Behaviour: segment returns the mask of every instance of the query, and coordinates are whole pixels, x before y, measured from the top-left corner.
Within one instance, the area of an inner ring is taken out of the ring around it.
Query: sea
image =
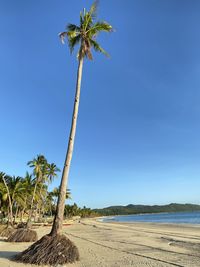
[[[200,211],[196,212],[197,211],[193,212],[182,212],[164,213],[144,214],[131,215],[127,215],[109,216],[99,219],[100,221],[107,222],[123,222],[127,223],[140,222],[162,223],[167,223],[186,224],[200,224]]]

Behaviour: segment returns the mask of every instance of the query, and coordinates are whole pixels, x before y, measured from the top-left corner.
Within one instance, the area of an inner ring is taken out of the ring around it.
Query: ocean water
[[[149,214],[127,215],[119,216],[111,216],[101,219],[101,221],[106,222],[124,222],[128,223],[135,222],[143,222],[162,223],[173,223],[196,224],[200,224],[200,211],[198,212],[179,212],[169,213]]]

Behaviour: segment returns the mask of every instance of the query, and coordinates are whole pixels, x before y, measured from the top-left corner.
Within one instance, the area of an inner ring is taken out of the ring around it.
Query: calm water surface
[[[150,214],[146,214],[132,215],[116,216],[112,216],[102,219],[101,220],[105,222],[113,222],[111,221],[118,222],[146,222],[165,223],[177,223],[200,224],[200,212],[179,212],[175,213],[170,213]]]

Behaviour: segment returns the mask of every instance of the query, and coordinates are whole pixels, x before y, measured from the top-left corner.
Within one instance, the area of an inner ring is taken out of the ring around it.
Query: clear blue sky
[[[83,75],[81,99],[74,153],[70,172],[69,185],[74,201],[82,206],[103,207],[116,204],[163,204],[173,202],[186,203],[200,203],[200,26],[200,2],[187,0],[100,0],[99,17],[106,20],[114,26],[115,32],[109,35],[103,34],[99,36],[99,41],[111,56],[110,60],[96,53],[93,62],[85,62]],[[93,1],[69,0],[44,0],[40,1],[14,0],[1,0],[0,5],[0,97],[0,170],[9,174],[23,176],[28,169],[26,163],[39,153],[44,154],[50,162],[54,162],[62,169],[66,150],[73,104],[77,64],[75,55],[71,56],[67,47],[60,43],[58,36],[68,22],[79,23],[79,11],[84,7],[89,8]],[[52,183],[52,187],[59,185],[59,178]]]

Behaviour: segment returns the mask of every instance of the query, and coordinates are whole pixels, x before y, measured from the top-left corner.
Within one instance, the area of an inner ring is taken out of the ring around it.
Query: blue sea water
[[[128,223],[135,222],[143,222],[162,223],[173,223],[196,224],[200,224],[200,211],[198,212],[179,212],[169,213],[149,214],[127,215],[119,216],[110,216],[102,219],[103,222],[124,222]]]

